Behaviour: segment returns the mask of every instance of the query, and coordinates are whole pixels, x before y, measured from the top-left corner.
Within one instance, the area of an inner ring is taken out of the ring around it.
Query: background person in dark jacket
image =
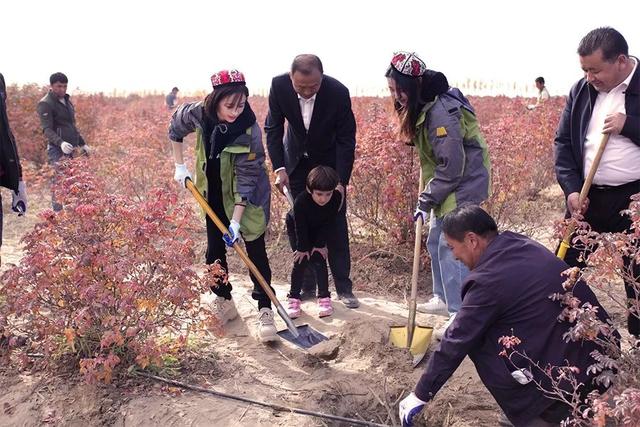
[[[525,236],[506,231],[498,235],[496,223],[486,212],[476,205],[469,205],[456,209],[444,217],[443,232],[455,256],[471,270],[463,284],[461,308],[451,325],[446,331],[439,348],[433,353],[415,391],[400,403],[400,415],[404,422],[410,421],[444,384],[467,355],[472,360],[482,381],[514,426],[542,426],[558,423],[570,414],[570,410],[545,395],[536,385],[536,381],[548,386],[546,376],[523,358],[514,357],[510,360],[498,354],[503,350],[498,341],[500,337],[515,335],[522,340],[517,349],[541,366],[576,366],[580,370],[576,378],[585,385],[585,392],[593,388],[586,368],[595,362],[590,353],[599,347],[592,341],[566,342],[563,336],[573,324],[557,321],[563,307],[548,297],[555,293],[564,293],[562,272],[569,267],[543,246]],[[600,321],[606,321],[608,316],[589,287],[583,283],[578,283],[573,290],[573,295],[597,308]]]
[[[0,72],[0,186],[5,187],[12,191],[12,210],[17,212],[20,217],[26,213],[27,203],[26,185],[22,180],[22,171],[14,137],[10,129],[6,107],[6,87],[4,77]],[[3,215],[2,198],[0,193],[0,248],[2,244],[3,220]]]
[[[43,131],[48,143],[47,149],[49,164],[54,165],[62,159],[71,157],[75,149],[79,150],[80,154],[88,155],[90,149],[76,128],[75,109],[67,93],[68,77],[62,73],[58,72],[50,75],[50,90],[38,103],[37,110]],[[59,210],[63,207],[54,200],[56,195],[52,194],[52,205],[54,210]]]
[[[171,109],[177,106],[177,95],[179,91],[178,87],[173,87],[170,93],[166,95],[165,101],[168,109]]]
[[[629,208],[630,196],[640,192],[640,71],[637,58],[628,56],[628,46],[623,36],[612,28],[605,27],[592,30],[582,39],[578,48],[580,63],[585,75],[571,89],[555,138],[555,168],[557,179],[566,197],[567,216],[575,213],[580,216],[597,232],[621,232],[630,230],[631,222],[630,217],[620,215],[620,211]],[[579,193],[601,142],[603,133],[610,134],[609,141],[604,152],[587,198],[583,206],[579,206]],[[640,337],[640,320],[637,315],[628,314],[628,330],[633,336]],[[579,251],[571,247],[564,258],[570,266],[583,266],[578,260]],[[637,301],[632,282],[625,282],[627,298]],[[633,273],[635,277],[640,276],[640,266],[634,264]],[[631,261],[627,259],[624,264],[628,268]]]
[[[304,191],[306,178],[311,169],[320,165],[332,167],[338,172],[340,182],[337,188],[346,200],[346,189],[349,183],[354,161],[356,125],[348,89],[336,79],[323,74],[322,63],[316,55],[297,55],[292,64],[291,72],[273,78],[269,96],[269,110],[265,125],[269,155],[277,178],[276,183],[281,191],[284,185],[291,189],[294,198]],[[338,220],[335,235],[328,239],[329,263],[339,298],[348,308],[357,308],[359,303],[352,291],[352,283],[350,277],[350,252],[345,207]],[[315,297],[315,287],[304,286],[303,293]],[[286,134],[284,126],[285,118],[288,123]]]

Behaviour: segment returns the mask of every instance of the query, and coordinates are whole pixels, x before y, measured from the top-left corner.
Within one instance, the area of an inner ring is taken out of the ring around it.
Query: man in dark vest
[[[63,159],[72,157],[74,153],[88,155],[90,150],[76,127],[75,109],[67,93],[68,77],[62,73],[58,72],[50,75],[50,90],[38,103],[37,110],[43,131],[48,143],[47,149],[49,164],[54,165]],[[52,207],[56,212],[63,208],[55,199],[55,195],[52,194]]]
[[[323,65],[316,55],[303,54],[296,57],[292,64],[291,71],[273,78],[269,96],[269,111],[265,124],[268,152],[277,177],[276,184],[281,192],[285,186],[290,189],[294,198],[304,191],[307,174],[315,167],[320,165],[332,167],[339,173],[340,181],[337,187],[346,203],[346,192],[354,162],[356,125],[348,89],[336,79],[323,74]],[[327,236],[328,260],[339,298],[348,308],[356,308],[360,305],[352,290],[352,283],[350,277],[350,256],[346,209],[342,209],[334,232]],[[303,290],[303,295],[315,294],[315,284],[309,289],[308,280]],[[285,133],[285,119],[288,125]],[[290,220],[287,227],[291,228]]]
[[[633,233],[631,217],[619,213],[629,207],[632,195],[640,192],[640,70],[638,57],[629,56],[627,41],[619,32],[609,26],[591,30],[580,42],[577,51],[584,76],[571,89],[557,131],[555,142],[555,169],[558,182],[566,197],[567,217],[574,214],[583,218],[595,232],[620,232]],[[585,178],[589,173],[604,134],[608,134],[609,138],[587,197],[582,206],[579,206],[579,196]],[[640,315],[630,310],[628,316],[628,332],[640,339]],[[630,306],[638,306],[640,297],[636,292],[633,280],[625,279],[625,290]],[[571,266],[584,267],[580,251],[572,247],[566,252],[565,261]],[[640,277],[640,264],[626,257],[624,266],[631,270],[634,277]]]

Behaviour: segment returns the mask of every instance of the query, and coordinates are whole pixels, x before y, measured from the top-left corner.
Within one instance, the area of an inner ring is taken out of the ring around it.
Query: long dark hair
[[[204,101],[204,111],[207,118],[215,123],[219,122],[217,115],[217,110],[218,106],[223,99],[229,96],[233,96],[233,103],[237,105],[240,101],[242,95],[248,97],[249,94],[248,89],[245,84],[229,84],[216,88],[209,94],[207,96]]]
[[[393,66],[389,66],[385,74],[385,77],[393,79],[396,84],[397,89],[406,94],[408,98],[407,105],[403,106],[394,99],[394,104],[395,110],[398,115],[400,122],[400,131],[402,135],[411,139],[415,137],[416,133],[415,125],[419,114],[424,104],[420,98],[422,77],[412,77],[404,75],[397,71]]]

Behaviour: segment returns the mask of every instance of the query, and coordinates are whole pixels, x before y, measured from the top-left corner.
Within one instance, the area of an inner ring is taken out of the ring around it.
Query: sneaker
[[[211,310],[213,315],[220,321],[221,325],[223,325],[237,317],[238,313],[233,300],[228,300],[221,296],[217,296],[210,305]]]
[[[299,299],[289,297],[288,300],[288,305],[287,310],[286,308],[287,313],[291,319],[295,319],[299,317],[301,314],[301,300]]]
[[[448,316],[447,306],[445,302],[438,296],[434,295],[430,300],[425,303],[417,305],[417,311],[423,313],[429,314],[436,315]]]
[[[344,293],[338,295],[339,299],[346,307],[351,309],[358,308],[360,304],[359,305],[359,301],[356,296],[352,293]]]
[[[277,340],[277,331],[275,327],[274,312],[269,308],[262,308],[259,313],[258,322],[258,337],[261,342],[268,342]]]
[[[333,309],[331,299],[330,297],[326,297],[324,298],[320,298],[318,299],[319,317],[321,318],[329,316],[333,314]]]
[[[439,328],[434,329],[432,337],[437,340],[440,341],[444,335],[449,326],[451,325],[454,320],[456,316],[456,313],[453,313],[445,323]]]

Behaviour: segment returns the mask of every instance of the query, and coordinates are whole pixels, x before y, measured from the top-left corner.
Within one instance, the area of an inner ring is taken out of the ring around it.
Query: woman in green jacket
[[[488,148],[480,129],[473,107],[458,89],[450,87],[444,74],[428,69],[423,61],[412,52],[396,52],[393,57],[386,73],[389,87],[400,121],[401,133],[417,148],[424,185],[418,198],[414,218],[430,224],[427,246],[432,262],[433,298],[425,304],[418,305],[418,311],[449,316],[451,321],[461,305],[461,285],[469,270],[454,257],[441,231],[442,220],[445,214],[464,204],[479,204],[488,198],[490,187],[490,165]],[[446,329],[448,321],[442,329],[435,331],[436,337]]]
[[[260,128],[256,122],[256,117],[247,100],[248,91],[243,74],[236,70],[223,70],[213,75],[211,79],[213,90],[203,102],[188,103],[180,106],[173,115],[169,129],[169,136],[172,141],[176,169],[174,179],[184,187],[187,178],[191,177],[184,163],[182,140],[187,135],[196,131],[196,185],[217,215],[228,226],[229,234],[223,236],[210,219],[206,217],[207,235],[207,247],[206,262],[210,264],[218,260],[227,271],[226,246],[232,246],[242,235],[248,255],[267,282],[271,282],[271,272],[265,246],[264,236],[269,218],[271,188],[264,164],[265,156]],[[262,342],[277,340],[273,313],[269,299],[253,275],[250,276],[254,284],[253,298],[258,301],[259,315],[258,336]],[[216,296],[212,308],[222,324],[237,317],[237,312],[231,296],[232,286],[228,283],[221,283],[211,289]]]

